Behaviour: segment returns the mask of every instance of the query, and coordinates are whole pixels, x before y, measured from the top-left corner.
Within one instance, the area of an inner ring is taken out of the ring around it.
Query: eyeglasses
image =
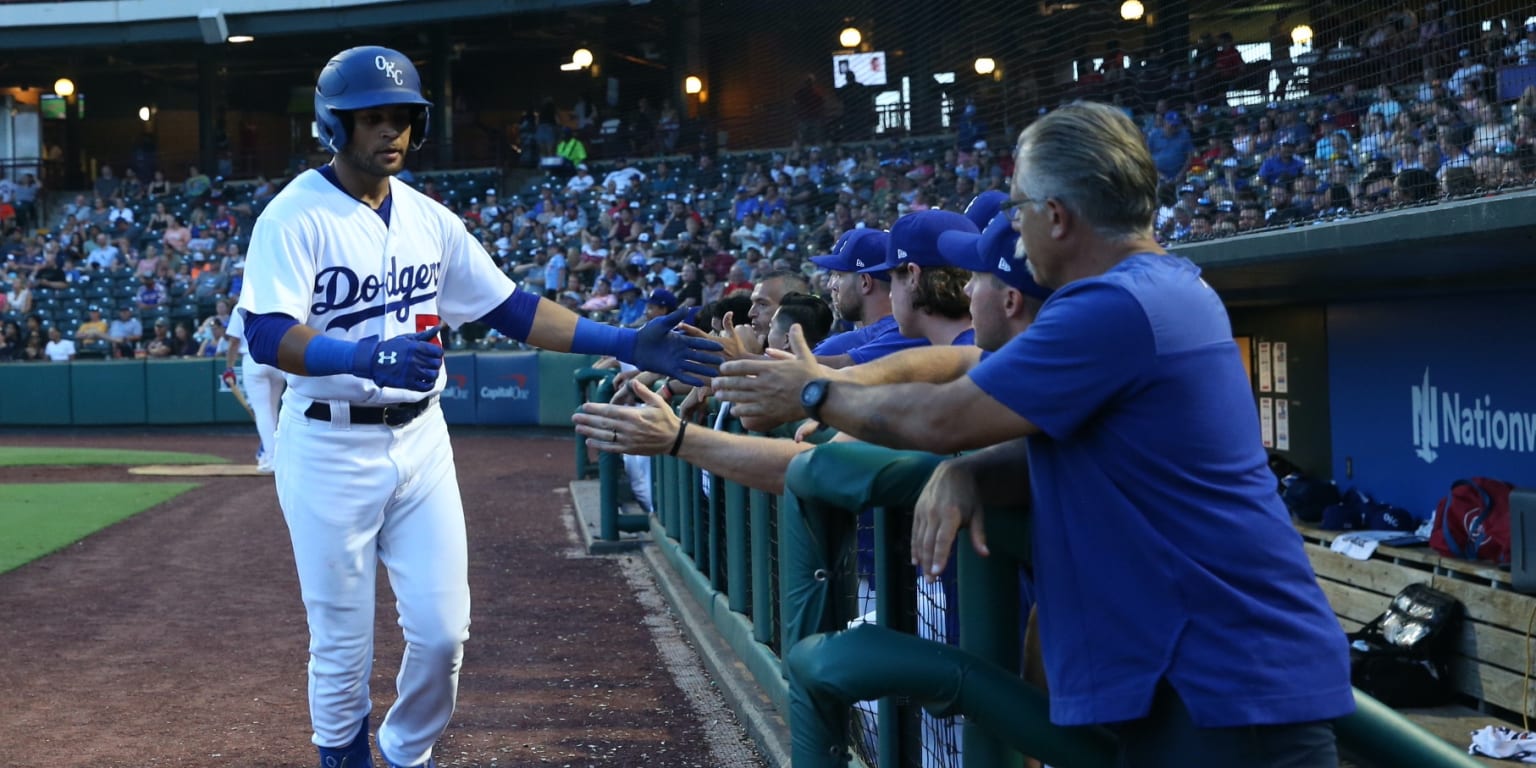
[[[1043,203],[1047,199],[1037,199],[1026,196],[1022,198],[1011,198],[1005,202],[999,207],[999,211],[1006,214],[1009,221],[1015,223],[1019,220],[1020,212],[1023,206],[1035,203]]]

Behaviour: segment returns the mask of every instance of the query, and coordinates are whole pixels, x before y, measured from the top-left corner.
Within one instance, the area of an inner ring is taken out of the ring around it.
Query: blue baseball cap
[[[938,250],[949,265],[976,272],[995,275],[1005,283],[1025,294],[1044,302],[1053,292],[1035,282],[1029,272],[1026,263],[1017,253],[1018,234],[1005,213],[999,213],[989,223],[985,230],[978,234],[955,231],[943,232],[938,239]]]
[[[941,267],[950,265],[939,253],[937,242],[941,234],[952,231],[968,232],[973,235],[978,234],[978,228],[964,215],[950,211],[936,210],[927,210],[904,215],[891,226],[884,264],[875,267],[863,269],[861,273],[871,273],[878,270],[887,270],[897,266],[911,264],[924,267]]]
[[[996,190],[989,190],[978,195],[972,200],[965,210],[964,215],[979,229],[985,228],[1001,209],[1002,205],[1009,199],[1007,193]]]
[[[625,291],[640,291],[639,286],[621,278],[612,285],[612,293],[621,293]]]
[[[661,306],[669,311],[676,309],[678,305],[678,301],[675,295],[670,291],[664,288],[659,288],[652,291],[647,301],[648,304]]]
[[[841,236],[829,254],[811,257],[811,261],[818,266],[836,272],[865,272],[881,279],[888,279],[884,266],[889,234],[883,230],[868,228],[855,228]]]

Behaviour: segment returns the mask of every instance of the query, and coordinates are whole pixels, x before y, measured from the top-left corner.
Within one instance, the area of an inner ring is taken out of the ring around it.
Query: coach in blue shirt
[[[800,361],[743,362],[723,365],[716,391],[744,417],[774,414],[788,399],[824,423],[873,443],[942,453],[987,448],[945,463],[924,492],[914,525],[913,559],[927,574],[943,567],[957,526],[969,522],[977,539],[981,505],[1028,502],[1031,490],[1010,479],[1027,460],[1033,495],[1033,554],[1040,628],[1053,721],[1062,725],[1107,724],[1121,736],[1121,766],[1140,768],[1189,765],[1311,768],[1338,765],[1331,721],[1354,711],[1347,645],[1278,495],[1260,439],[1256,408],[1222,302],[1189,261],[1162,252],[1152,234],[1158,173],[1136,127],[1114,107],[1085,103],[1062,108],[1031,125],[1020,138],[1013,189],[1013,218],[1035,280],[1054,291],[1028,330],[985,359],[973,349],[934,347],[898,353],[882,364],[894,381],[943,382],[872,385],[850,377],[796,382]]]

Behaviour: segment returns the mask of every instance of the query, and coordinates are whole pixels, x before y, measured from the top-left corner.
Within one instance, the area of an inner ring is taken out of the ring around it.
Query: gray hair
[[[1143,135],[1121,110],[1110,105],[1079,101],[1048,114],[1021,132],[1015,156],[1018,160],[1013,183],[1015,195],[1023,194],[1038,202],[1053,197],[1088,224],[1098,235],[1115,240],[1149,234],[1157,209],[1157,173]],[[1031,171],[1027,179],[1023,172],[1026,167]]]

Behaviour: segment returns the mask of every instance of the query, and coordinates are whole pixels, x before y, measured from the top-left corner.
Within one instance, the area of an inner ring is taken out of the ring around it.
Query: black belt
[[[380,407],[370,407],[353,405],[350,409],[350,418],[352,424],[382,424],[394,427],[403,427],[410,423],[434,402],[435,396],[412,403],[403,403]],[[331,421],[331,409],[328,403],[315,401],[304,412],[305,417],[316,420]]]

